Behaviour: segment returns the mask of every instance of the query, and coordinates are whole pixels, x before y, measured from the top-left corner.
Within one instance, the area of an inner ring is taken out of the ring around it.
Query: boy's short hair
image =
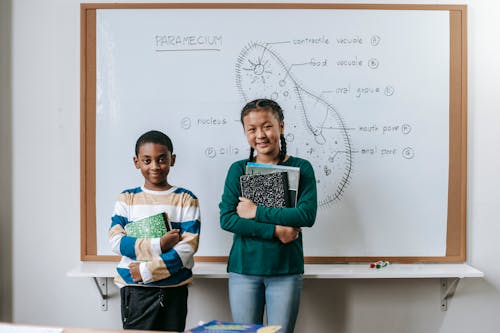
[[[141,135],[137,140],[135,147],[135,155],[138,156],[138,152],[141,145],[148,143],[153,143],[160,144],[166,147],[172,154],[173,152],[173,145],[171,140],[167,135],[162,132],[154,130],[151,130]]]

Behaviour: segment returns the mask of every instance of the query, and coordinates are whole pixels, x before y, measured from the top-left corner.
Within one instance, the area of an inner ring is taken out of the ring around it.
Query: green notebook
[[[139,238],[153,238],[162,237],[166,232],[171,230],[171,226],[168,220],[166,213],[160,213],[141,219],[132,222],[125,225],[125,230],[128,236]]]

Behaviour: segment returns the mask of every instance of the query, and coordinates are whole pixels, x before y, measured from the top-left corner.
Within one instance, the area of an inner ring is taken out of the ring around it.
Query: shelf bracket
[[[460,278],[456,277],[452,278],[441,278],[440,280],[441,302],[440,307],[441,305],[441,311],[447,311],[447,303],[448,299],[452,297],[454,294],[458,284],[460,280]]]
[[[107,280],[109,280],[105,277],[93,277],[93,279],[98,290],[100,298],[99,301],[99,306],[102,311],[107,311],[108,309],[108,291]]]

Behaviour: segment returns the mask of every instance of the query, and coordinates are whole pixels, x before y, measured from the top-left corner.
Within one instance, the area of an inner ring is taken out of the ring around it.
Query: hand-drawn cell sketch
[[[350,180],[352,168],[352,150],[350,136],[341,116],[331,104],[319,95],[307,89],[298,82],[291,71],[292,65],[287,64],[276,50],[272,49],[270,44],[266,43],[252,42],[241,51],[236,63],[236,85],[245,102],[258,98],[270,98],[278,102],[283,107],[285,118],[285,135],[289,154],[308,159],[314,167],[318,188],[318,207],[327,207],[341,198]]]

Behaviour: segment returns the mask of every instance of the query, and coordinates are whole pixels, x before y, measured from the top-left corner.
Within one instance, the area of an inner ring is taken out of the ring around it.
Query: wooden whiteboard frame
[[[92,4],[81,4],[81,14],[80,111],[80,153],[81,237],[80,256],[82,261],[118,261],[119,256],[97,255],[96,226],[96,56],[96,9],[103,9],[234,9],[326,9],[413,10],[444,10],[450,12],[450,38],[449,155],[448,201],[447,220],[446,252],[445,256],[427,257],[392,256],[388,257],[340,257],[324,256],[305,257],[305,263],[325,263],[368,262],[381,259],[399,263],[434,262],[466,262],[466,213],[467,165],[467,5],[416,5],[386,4],[307,4],[275,3],[193,3],[134,4],[130,3],[112,4],[94,3]],[[227,261],[227,256],[197,256],[195,261],[218,262]]]

